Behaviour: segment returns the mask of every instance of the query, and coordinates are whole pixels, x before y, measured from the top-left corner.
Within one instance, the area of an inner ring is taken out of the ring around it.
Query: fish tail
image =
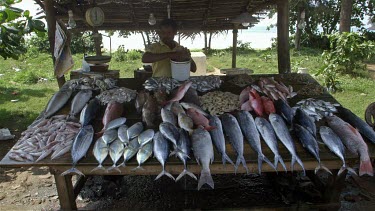
[[[294,161],[298,161],[297,162],[301,167],[303,171],[303,176],[305,176],[306,175],[305,170],[303,163],[300,158],[296,155],[294,159],[296,160]],[[292,159],[293,161],[293,158]]]
[[[114,163],[113,166],[107,169],[107,172],[112,171],[116,171],[120,173],[121,173],[121,171]]]
[[[247,166],[246,161],[243,155],[241,158],[240,156],[240,162],[242,162],[243,166],[246,170],[246,173],[249,174],[249,170]]]
[[[197,180],[197,177],[191,172],[186,169],[184,169],[179,175],[176,179],[176,182],[180,180],[183,176],[188,175],[192,178],[196,180]]]
[[[125,161],[121,163],[116,167],[120,168],[118,167],[126,167]]]
[[[362,160],[360,161],[359,176],[361,176],[365,174],[370,175],[368,176],[373,176],[373,168],[371,162],[371,161],[369,158],[368,160],[362,161]]]
[[[99,166],[91,170],[90,173],[96,171],[101,170],[107,172],[105,173],[109,172],[100,164]]]
[[[332,172],[326,167],[320,163],[319,164],[315,169],[314,173],[317,174],[318,171],[321,170],[325,170],[326,171],[332,175]]]
[[[154,179],[157,180],[161,178],[161,177],[165,175],[169,177],[170,178],[175,181],[175,178],[169,173],[163,169],[162,172]]]
[[[142,167],[140,166],[136,166],[138,167],[132,169],[132,171],[142,170],[146,170]]]
[[[264,154],[260,154],[259,156],[258,154],[258,166],[259,168],[259,163],[263,161],[270,165],[271,167],[277,171],[276,168],[272,163]],[[261,173],[261,167],[257,170],[259,170],[259,173]]]
[[[281,156],[279,155],[275,155],[275,164],[274,165],[277,170],[278,162],[280,162],[280,163],[284,169],[286,173],[287,171],[287,169],[285,164]]]
[[[74,115],[70,114],[66,117],[67,121],[75,122],[78,122],[78,120]]]
[[[176,154],[180,153],[185,157],[190,159],[190,156],[181,150],[177,148],[176,149],[172,151],[169,155],[169,157],[174,155],[178,155]]]
[[[227,160],[230,164],[234,165],[233,161],[232,161],[228,155],[224,152],[222,155],[222,162],[225,167],[226,162]]]
[[[216,129],[216,126],[205,126],[204,129],[208,131],[212,131],[212,130]]]
[[[214,182],[213,180],[209,169],[203,169],[201,172],[201,173],[198,184],[198,189],[199,191],[204,184],[208,184],[213,190],[214,188]]]
[[[73,168],[67,170],[61,174],[61,176],[65,176],[65,175],[73,173],[83,176],[85,176],[83,173],[76,168],[75,167],[71,167]]]
[[[104,127],[102,130],[94,134],[97,136],[100,137],[104,134]]]

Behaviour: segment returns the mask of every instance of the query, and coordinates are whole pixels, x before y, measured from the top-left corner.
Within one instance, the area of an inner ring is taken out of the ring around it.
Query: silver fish
[[[81,112],[80,117],[80,122],[82,126],[85,126],[89,124],[96,116],[97,112],[100,107],[100,105],[99,101],[95,98],[91,100],[90,100],[88,104],[86,104],[86,105]]]
[[[138,141],[140,145],[140,147],[141,147],[152,141],[153,138],[155,134],[154,130],[150,129],[143,131],[138,137]]]
[[[72,157],[72,161],[73,167],[70,169],[62,173],[61,176],[63,176],[71,173],[75,173],[84,176],[84,174],[75,167],[79,160],[83,158],[86,154],[92,142],[94,134],[94,130],[92,126],[91,125],[87,125],[82,128],[81,129],[75,138],[73,144],[71,153]]]
[[[225,141],[224,132],[223,134],[222,124],[220,120],[217,116],[214,115],[209,118],[209,125],[216,127],[216,129],[210,131],[210,134],[213,142],[215,146],[218,151],[222,156],[222,162],[225,167],[226,161],[227,161],[233,165],[234,165],[233,161],[230,158],[226,153]]]
[[[274,160],[274,165],[277,170],[278,162],[280,162],[286,172],[287,170],[286,166],[278,150],[278,145],[276,136],[271,124],[265,119],[260,117],[256,117],[255,122],[256,125],[259,132],[263,138],[263,139],[269,147],[274,154],[275,155]]]
[[[179,133],[177,127],[172,124],[168,122],[164,122],[159,125],[159,130],[165,138],[166,138],[174,144],[172,145],[176,145],[177,141],[179,138]]]
[[[125,125],[123,125],[119,127],[118,130],[118,138],[126,145],[130,144],[129,143],[129,141],[127,133],[128,127]]]
[[[176,179],[171,175],[171,174],[166,171],[165,170],[165,164],[168,158],[169,152],[169,145],[168,140],[166,140],[160,132],[157,132],[153,138],[154,147],[153,148],[154,155],[158,161],[159,161],[162,166],[162,170],[161,173],[154,179],[156,180],[165,175],[174,180]]]
[[[184,113],[179,113],[178,116],[178,126],[186,131],[190,133],[194,132],[193,131],[194,124],[192,119]]]
[[[238,166],[242,163],[244,168],[245,168],[248,175],[249,171],[249,170],[246,164],[246,163],[245,159],[243,155],[244,149],[244,144],[243,142],[244,138],[239,125],[236,119],[233,115],[226,113],[222,115],[222,123],[224,131],[230,142],[236,152],[237,156],[237,158],[235,166],[235,173],[237,172]]]
[[[187,109],[192,108],[198,112],[205,116],[208,116],[208,114],[200,107],[196,105],[191,103],[182,102],[180,103],[182,107],[184,107],[187,111]]]
[[[112,130],[108,130],[104,132],[102,138],[104,142],[108,145],[113,142],[117,137],[118,139],[118,133],[116,129],[110,129]]]
[[[171,154],[171,155],[176,154],[178,158],[182,161],[184,165],[184,169],[179,175],[176,179],[176,181],[180,180],[183,176],[188,175],[194,179],[197,180],[197,178],[192,172],[188,171],[187,164],[187,160],[191,158],[189,156],[191,152],[191,142],[187,133],[187,132],[182,129],[179,129],[180,136],[177,142],[177,144],[178,145],[174,146],[174,150]]]
[[[82,111],[82,110],[85,106],[87,102],[91,99],[92,95],[92,91],[90,90],[82,90],[78,92],[73,99],[71,105],[70,114],[68,115],[72,118]]]
[[[281,116],[280,116],[276,114],[270,114],[269,119],[270,122],[276,134],[279,139],[292,155],[291,166],[291,171],[293,171],[294,165],[296,161],[297,161],[302,168],[303,169],[303,173],[305,176],[305,171],[304,166],[302,162],[298,156],[296,152],[293,140],[285,123]]]
[[[209,166],[214,160],[214,156],[213,147],[210,135],[207,131],[201,128],[197,128],[192,134],[192,140],[193,152],[198,164],[202,166],[202,168],[198,184],[198,191],[204,184],[208,184],[212,188],[214,188],[214,182],[211,175]]]
[[[127,119],[125,117],[121,117],[116,119],[115,119],[111,121],[106,125],[104,129],[107,130],[115,129],[119,127],[124,124],[125,124],[125,123]]]
[[[119,166],[126,166],[126,162],[130,160],[131,158],[137,154],[139,147],[138,139],[137,138],[133,138],[135,139],[130,140],[129,145],[124,148],[124,155],[123,153],[124,160],[122,164]]]
[[[124,146],[120,139],[116,139],[109,147],[109,153],[111,160],[112,158],[113,164],[108,170],[108,171],[115,170],[119,172],[121,172],[121,171],[116,165],[116,164],[121,157],[123,156],[124,150]]]
[[[186,114],[184,110],[179,102],[172,102],[171,104],[171,108],[170,110],[177,116],[181,113]]]
[[[177,121],[176,117],[173,113],[173,112],[164,108],[161,109],[161,113],[162,121],[164,122],[168,122],[176,126],[177,125]]]
[[[43,114],[44,119],[45,118],[48,118],[55,114],[57,112],[67,103],[71,96],[73,91],[69,87],[65,86],[64,86],[52,96],[47,105]]]
[[[303,110],[298,108],[295,113],[295,114],[293,118],[293,124],[298,124],[302,126],[306,129],[315,137],[316,137],[316,126],[314,120],[306,114]]]
[[[93,172],[98,170],[102,170],[107,171],[103,166],[102,164],[108,155],[109,153],[109,149],[107,145],[103,140],[102,138],[99,138],[96,142],[93,149],[93,154],[97,161],[98,161],[99,165],[90,172]]]
[[[137,167],[133,169],[133,171],[139,169],[144,169],[141,166],[144,162],[148,160],[148,158],[150,158],[153,152],[153,142],[150,142],[148,143],[142,147],[141,147],[137,153],[137,159],[138,165]]]
[[[132,125],[132,126],[128,128],[127,132],[128,140],[130,140],[136,137],[142,132],[144,128],[142,122],[138,122]]]

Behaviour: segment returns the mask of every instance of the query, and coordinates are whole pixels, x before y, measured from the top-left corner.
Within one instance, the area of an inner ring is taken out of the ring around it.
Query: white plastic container
[[[184,81],[188,79],[189,79],[190,75],[190,70],[191,62],[189,61],[182,62],[178,62],[171,60],[170,59],[171,65],[172,78],[173,78],[179,81]]]

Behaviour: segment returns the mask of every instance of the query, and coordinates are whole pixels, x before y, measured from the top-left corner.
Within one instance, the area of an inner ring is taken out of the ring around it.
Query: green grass
[[[18,61],[9,59],[7,60],[0,59],[0,74],[5,74],[0,77],[0,128],[6,127],[14,131],[23,131],[38,115],[43,110],[49,99],[58,88],[54,78],[52,61],[50,55],[42,53],[39,54],[35,53],[24,56]],[[332,94],[336,99],[363,119],[364,111],[369,104],[375,101],[375,81],[365,76],[358,77],[340,76],[339,80],[342,82],[342,87],[345,91]],[[248,68],[254,70],[254,74],[277,73],[277,57],[276,50],[268,50],[246,50],[246,52],[240,51],[237,58],[237,67]],[[310,73],[315,74],[322,64],[321,55],[321,51],[312,49],[303,49],[299,52],[291,51],[291,67],[293,72],[297,71],[298,67],[304,67],[309,69]],[[134,54],[126,56],[126,61],[117,62],[113,58],[110,64],[110,69],[120,70],[120,77],[133,77],[133,71],[142,65],[140,59],[131,60],[140,57]],[[207,68],[212,71],[214,67],[219,68],[231,68],[231,51],[227,50],[212,50],[207,57]],[[78,54],[74,56],[75,65],[73,69],[77,69],[81,67],[83,54]],[[323,81],[321,77],[314,77],[322,84]],[[16,102],[11,102],[11,100],[19,100]]]

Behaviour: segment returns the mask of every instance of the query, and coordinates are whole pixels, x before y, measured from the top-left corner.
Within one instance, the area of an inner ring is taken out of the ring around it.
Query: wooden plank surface
[[[98,165],[92,153],[93,143],[86,156],[78,163],[77,168],[87,175],[96,174],[100,175],[107,174],[138,174],[136,175],[150,174],[154,175],[159,174],[161,170],[161,166],[155,158],[150,158],[143,166],[145,170],[131,171],[138,165],[135,157],[131,159],[125,168],[121,167],[121,173],[115,172],[110,172],[106,173],[102,171],[89,172]],[[5,167],[43,166],[48,166],[59,172],[70,168],[71,164],[70,154],[69,153],[58,159],[53,161],[47,158],[37,163],[27,162],[19,162],[9,159],[8,154],[0,161],[0,166]],[[292,85],[296,91],[307,84],[318,84],[311,76],[307,75],[303,76],[294,74],[288,75],[254,75],[253,78],[256,79],[266,76],[275,76],[275,79],[283,81],[287,85]],[[338,169],[342,166],[342,162],[332,153],[324,145],[320,145],[320,156],[323,164],[330,169]],[[314,170],[317,165],[316,160],[305,150],[297,139],[295,139],[297,153],[303,162],[306,170]],[[234,168],[229,163],[225,168],[221,162],[221,157],[214,148],[215,156],[215,160],[211,166],[211,170],[213,174],[219,174],[234,173]],[[244,148],[244,155],[251,172],[257,172],[257,156],[245,139]],[[165,168],[173,174],[179,174],[183,168],[181,161],[174,157],[170,157]],[[294,98],[289,100],[291,105],[293,105],[300,100],[312,97],[332,102],[337,102],[331,95],[325,93],[319,96],[307,95],[298,95]],[[136,114],[134,106],[130,105],[125,105],[125,116],[128,120],[127,124],[130,125],[140,120],[140,115]],[[129,88],[138,90],[142,89],[143,81],[134,79],[119,79],[119,86],[124,86]],[[290,170],[290,164],[291,156],[285,147],[279,141],[279,150],[281,155],[289,170]],[[228,83],[224,83],[220,89],[223,91],[230,91],[238,95],[243,88],[232,85]],[[262,149],[267,158],[273,161],[274,155],[262,139]],[[201,168],[197,164],[195,160],[190,160],[188,164],[191,171],[195,173],[199,173]],[[350,166],[359,160],[358,156],[347,152],[346,159]],[[236,161],[236,155],[231,145],[227,141],[226,145],[227,153],[232,160]],[[369,148],[370,157],[375,158],[375,145],[366,140]],[[268,164],[263,163],[262,172],[274,171]],[[104,167],[109,167],[113,164],[108,156],[104,163]],[[95,127],[97,132],[101,129],[100,119],[96,119]],[[244,167],[240,166],[238,170],[239,173],[245,173]],[[297,163],[294,170],[301,170]],[[227,77],[222,77],[222,81],[226,81]],[[283,171],[280,165],[278,171]],[[318,126],[323,125],[319,121]],[[102,113],[106,108],[102,108]],[[63,109],[65,113],[68,109]]]

